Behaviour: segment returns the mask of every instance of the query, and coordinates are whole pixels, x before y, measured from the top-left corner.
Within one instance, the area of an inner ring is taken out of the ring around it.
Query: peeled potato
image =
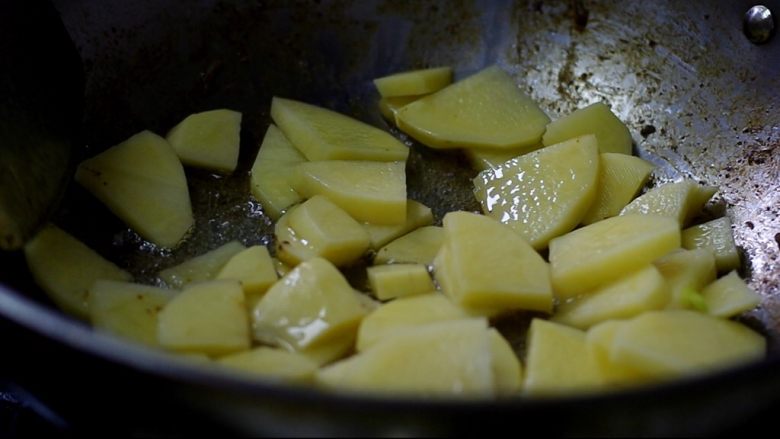
[[[180,264],[163,270],[159,273],[159,277],[169,286],[173,288],[181,288],[191,283],[214,279],[225,265],[236,255],[245,250],[244,245],[237,241],[231,241],[215,249],[185,261]]]
[[[551,241],[549,251],[549,256],[553,285],[556,296],[560,299],[571,298],[617,279],[643,267],[658,258],[680,247],[680,230],[676,220],[665,217],[646,215],[626,215],[607,219],[579,229]]]
[[[47,225],[31,240],[24,247],[25,258],[33,278],[38,286],[46,292],[55,304],[67,312],[81,318],[89,318],[89,289],[96,280],[130,281],[131,275],[103,257],[63,230],[53,225]]]
[[[629,130],[612,112],[608,106],[602,103],[596,103],[582,108],[547,125],[543,138],[543,142],[545,146],[551,145],[584,135],[591,134],[596,136],[599,147],[600,153],[618,153],[631,155],[632,140]]]
[[[733,237],[731,221],[727,217],[723,217],[698,225],[689,228],[682,231],[682,244],[685,249],[707,249],[713,252],[717,268],[719,272],[726,272],[739,268],[740,264],[740,256]]]
[[[190,115],[169,131],[166,138],[184,164],[229,173],[235,171],[238,161],[240,142],[240,133],[242,114],[238,112],[226,109],[218,109]]]
[[[89,308],[90,320],[95,328],[131,340],[153,346],[159,346],[157,336],[158,314],[171,299],[177,295],[178,291],[125,282],[98,280],[91,286],[89,294]]]
[[[322,195],[343,209],[357,220],[379,225],[400,225],[405,222],[407,204],[405,162],[383,162],[330,160],[326,161],[301,163],[296,169],[291,181],[292,186],[298,193],[307,198],[316,195]]]
[[[474,179],[475,193],[485,214],[507,225],[513,229],[536,249],[546,248],[550,240],[571,230],[578,225],[595,199],[598,180],[599,158],[595,136],[589,135],[545,148],[509,161],[497,168],[483,171]]]
[[[511,77],[498,67],[493,66],[433,94],[420,99],[402,108],[396,115],[399,128],[424,144],[433,148],[517,148],[538,144],[549,120],[533,100],[520,90]]]
[[[354,336],[360,321],[366,313],[361,303],[344,277],[332,264],[322,258],[314,258],[299,265],[269,289],[252,311],[252,317],[254,336],[256,340],[285,347],[292,350],[301,351],[346,336]]]
[[[582,220],[583,225],[591,224],[606,218],[618,215],[625,206],[630,203],[646,183],[654,167],[653,165],[637,157],[619,153],[601,153],[600,158],[599,179],[596,197],[592,205]]]
[[[378,78],[373,81],[382,98],[390,98],[408,96],[421,95],[433,93],[449,85],[452,81],[452,67],[438,67],[433,68],[402,72],[387,76]]]
[[[677,220],[680,225],[685,226],[694,216],[698,215],[706,203],[715,194],[715,189],[711,187],[701,186],[691,180],[685,180],[680,182],[666,184],[655,188],[644,194],[630,203],[621,211],[620,215],[631,214],[642,214],[666,216]]]
[[[371,244],[371,248],[376,250],[385,245],[389,242],[420,227],[433,224],[433,215],[431,209],[423,204],[413,200],[407,200],[406,213],[406,219],[402,224],[396,225],[378,225],[366,223],[364,226],[370,237]]]
[[[463,396],[489,397],[495,395],[495,377],[493,369],[491,338],[485,320],[472,319],[438,322],[418,327],[413,330],[401,332],[356,355],[320,370],[317,375],[318,385],[332,389],[422,397]]]
[[[175,151],[166,140],[148,131],[143,131],[121,143],[81,163],[75,174],[76,181],[88,190],[120,218],[144,238],[162,247],[175,247],[194,224],[189,192],[183,167]]]
[[[333,111],[297,101],[274,97],[271,106],[271,115],[274,121],[294,146],[309,160],[362,160],[385,161],[403,161],[408,157],[409,149],[387,132]]]
[[[469,308],[489,308],[507,311],[521,309],[551,312],[553,303],[548,264],[521,238],[510,229],[488,217],[468,212],[451,212],[444,217],[445,240],[439,257],[434,261],[435,275],[445,293],[455,302]]]
[[[302,200],[301,196],[290,186],[290,176],[296,165],[306,160],[275,125],[270,125],[265,135],[251,171],[251,187],[252,193],[260,202],[264,211],[274,220],[278,219],[284,210]]]
[[[435,257],[439,250],[444,239],[444,232],[442,228],[437,226],[426,226],[411,232],[391,242],[378,250],[374,259],[374,264],[411,263],[418,263],[427,265],[431,265]]]
[[[703,289],[702,294],[707,306],[707,311],[710,315],[727,318],[732,317],[744,312],[751,310],[760,304],[761,300],[761,296],[747,286],[735,271],[734,271],[712,283]]]

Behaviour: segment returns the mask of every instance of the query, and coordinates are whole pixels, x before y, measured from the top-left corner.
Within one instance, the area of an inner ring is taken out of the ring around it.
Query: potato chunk
[[[512,160],[496,168],[481,172],[474,180],[475,194],[485,214],[511,227],[536,249],[546,248],[550,239],[568,232],[578,225],[595,199],[598,180],[599,158],[595,137],[590,135],[545,148]]]
[[[433,224],[433,215],[431,209],[423,204],[413,200],[407,200],[406,215],[406,219],[403,224],[395,225],[378,225],[366,223],[364,226],[370,237],[371,244],[371,248],[377,250],[389,242],[420,227]]]
[[[230,173],[234,171],[238,162],[242,113],[226,109],[218,109],[190,115],[169,131],[166,137],[180,159],[186,165],[214,170],[220,172]]]
[[[230,279],[239,281],[245,294],[247,304],[251,307],[257,302],[272,284],[276,282],[278,278],[275,267],[267,248],[264,246],[253,246],[241,251],[233,256],[216,275],[215,279]]]
[[[369,236],[364,227],[343,210],[324,197],[318,195],[289,210],[276,224],[277,254],[280,259],[293,266],[310,259],[317,257],[323,258],[338,266],[348,265],[360,258],[369,249]]]
[[[358,160],[381,161],[403,161],[408,157],[409,149],[389,133],[339,113],[302,102],[274,97],[271,106],[271,115],[274,121],[293,145],[309,160]]]
[[[159,277],[170,287],[175,288],[181,288],[190,283],[210,280],[214,279],[223,267],[236,255],[245,250],[245,248],[239,241],[231,241],[215,249],[203,254],[190,259],[178,265],[163,270],[159,273]]]
[[[560,299],[571,298],[617,279],[643,267],[680,246],[680,228],[674,219],[659,216],[643,215],[626,215],[607,219],[579,229],[551,241],[549,252],[552,281],[556,296]]]
[[[671,297],[664,278],[655,266],[650,265],[645,268],[617,280],[573,301],[561,304],[553,319],[554,321],[582,329],[586,329],[596,324],[607,320],[631,318],[647,311],[665,309]]]
[[[451,67],[439,67],[403,72],[375,79],[373,82],[380,94],[384,98],[390,98],[402,96],[422,95],[433,93],[449,85],[452,81],[453,72]]]
[[[510,76],[498,67],[493,66],[454,84],[438,92],[420,99],[402,108],[397,115],[399,128],[424,144],[433,148],[469,148],[473,147],[494,148],[517,148],[538,144],[549,119],[531,98],[521,91]]]
[[[127,281],[131,280],[131,275],[103,257],[66,232],[51,224],[46,226],[31,240],[23,247],[28,267],[36,284],[64,311],[77,317],[85,319],[89,317],[89,289],[96,280],[106,280]]]
[[[388,300],[400,297],[416,295],[434,291],[435,287],[426,267],[420,264],[395,264],[391,265],[381,265],[367,268],[368,276],[372,291],[379,300]]]
[[[443,242],[444,238],[444,232],[442,228],[437,226],[426,226],[411,232],[395,240],[378,250],[373,262],[377,264],[410,263],[417,263],[427,265],[431,265]]]
[[[610,357],[610,352],[615,337],[622,329],[626,325],[627,321],[623,320],[608,320],[590,328],[586,334],[586,344],[591,357],[597,366],[602,381],[606,384],[613,386],[625,386],[641,384],[649,380],[642,372],[629,366],[613,363]]]
[[[670,253],[656,260],[654,264],[665,278],[670,295],[669,308],[692,308],[695,304],[690,302],[689,293],[698,294],[707,285],[716,280],[715,258],[709,250],[698,249],[700,250],[682,250]]]
[[[435,275],[445,293],[456,303],[469,308],[496,308],[507,311],[521,309],[551,312],[553,303],[548,264],[521,238],[510,229],[488,217],[468,212],[450,212],[443,218],[445,238],[440,254],[445,256],[434,261]]]
[[[628,128],[612,112],[608,106],[602,103],[596,103],[580,109],[547,125],[543,138],[543,142],[545,146],[556,144],[583,135],[592,134],[596,136],[600,152],[605,153],[618,153],[631,155],[632,139]]]
[[[626,323],[615,336],[610,352],[611,361],[640,371],[645,374],[658,378],[667,378],[709,372],[764,358],[766,351],[766,341],[762,336],[741,324],[691,311],[675,310],[673,311],[657,311],[646,313]]]
[[[587,225],[606,218],[618,215],[623,208],[630,203],[646,183],[654,167],[652,164],[637,157],[619,153],[601,153],[600,158],[599,179],[596,197],[591,207],[584,217],[582,223]]]
[[[551,322],[539,319],[534,319],[528,332],[526,371],[524,390],[528,395],[539,396],[564,394],[569,395],[579,392],[594,390],[602,385],[601,375],[595,362],[588,351],[585,333],[579,330]]]
[[[495,386],[497,394],[501,396],[515,394],[520,391],[523,383],[523,370],[520,361],[508,341],[495,329],[491,328],[489,331],[493,364],[493,371],[495,379]]]
[[[291,182],[293,187],[298,193],[307,198],[321,194],[343,209],[358,221],[363,221],[378,225],[399,225],[405,223],[407,206],[405,162],[381,162],[335,161],[309,162],[302,163],[298,166]]]
[[[299,265],[269,289],[265,296],[259,301],[252,312],[254,335],[258,341],[279,345],[292,350],[300,351],[350,334],[354,337],[358,325],[366,312],[351,287],[341,273],[329,262],[320,258],[314,258]]]
[[[95,328],[133,341],[142,343],[152,346],[158,346],[157,334],[158,314],[171,299],[177,295],[177,291],[126,282],[99,280],[90,287],[89,300],[89,307],[90,321]]]
[[[470,163],[472,168],[478,171],[482,171],[499,167],[509,160],[542,148],[542,144],[538,144],[530,146],[518,148],[504,149],[482,148],[468,148],[463,150]]]
[[[250,377],[286,382],[307,383],[313,380],[314,374],[318,367],[316,363],[302,354],[269,347],[259,347],[249,351],[228,355],[217,360],[217,364]]]
[[[744,281],[740,278],[735,270],[727,275],[715,281],[703,289],[702,294],[707,306],[707,311],[710,315],[727,318],[732,317],[753,309],[761,303],[761,296],[747,286]]]
[[[381,98],[378,103],[379,109],[383,117],[389,122],[397,125],[397,115],[401,108],[417,100],[424,96],[397,96],[399,97]]]
[[[699,214],[706,203],[715,193],[714,188],[700,185],[690,180],[685,180],[680,182],[666,184],[655,188],[644,194],[630,203],[621,211],[620,215],[631,214],[644,214],[665,216],[676,219],[681,226],[688,224],[692,218]]]
[[[194,224],[186,177],[181,163],[174,150],[166,140],[148,131],[143,131],[121,143],[81,163],[76,171],[75,179],[111,210],[116,215],[144,238],[162,247],[175,247]]]
[[[739,268],[740,264],[740,256],[734,240],[731,226],[731,222],[726,216],[706,223],[691,227],[682,231],[682,244],[685,249],[707,249],[713,252],[715,258],[716,266],[719,272],[726,272]]]
[[[160,345],[168,349],[180,352],[202,353],[210,356],[227,354],[249,349],[250,345],[250,333],[243,291],[239,282],[231,280],[216,280],[190,285],[168,303],[158,315],[158,340]]]
[[[348,359],[341,361],[321,370],[317,375],[317,383],[329,389],[369,392],[377,394],[400,395],[423,397],[464,396],[473,397],[492,397],[495,393],[495,388],[490,334],[483,319],[456,320],[433,323],[399,333]]]
[[[362,321],[358,330],[357,341],[357,350],[362,351],[399,332],[435,322],[448,320],[467,319],[468,315],[443,295],[439,293],[431,293],[416,296],[401,298],[382,305],[371,313]]]
[[[272,219],[277,220],[285,209],[301,201],[302,197],[290,187],[290,176],[297,165],[306,160],[275,125],[270,125],[265,135],[251,171],[251,187],[252,193],[260,202],[264,210]]]

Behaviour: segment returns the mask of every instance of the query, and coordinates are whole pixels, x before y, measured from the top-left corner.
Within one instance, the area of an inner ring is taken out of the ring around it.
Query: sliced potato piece
[[[456,283],[458,277],[455,273],[448,246],[442,245],[433,262],[433,266],[435,270],[435,278],[439,286],[441,292],[454,291],[459,287]],[[493,318],[510,311],[505,306],[498,306],[470,305],[463,303],[457,303],[458,306],[471,317]]]
[[[670,300],[667,306],[674,309],[696,307],[697,303],[691,303],[690,293],[697,294],[707,285],[716,280],[715,258],[710,250],[699,249],[697,250],[682,250],[670,253],[658,259],[654,263],[666,280],[668,290],[670,294]]]
[[[232,280],[214,280],[190,285],[168,303],[158,315],[158,341],[161,346],[174,351],[200,353],[212,356],[223,355],[249,349],[251,340],[249,324],[243,291],[239,282]]]
[[[378,104],[381,113],[386,120],[396,125],[397,125],[397,114],[401,108],[416,100],[424,96],[397,96],[399,97],[381,98]]]
[[[310,346],[301,350],[295,350],[288,346],[283,348],[289,351],[299,353],[312,361],[320,367],[334,362],[334,361],[342,359],[349,354],[354,351],[355,345],[355,333],[343,334],[341,337],[332,339],[314,346]]]
[[[382,98],[391,98],[395,97],[430,94],[438,91],[452,83],[453,72],[451,67],[439,67],[402,72],[375,79],[373,81]]]
[[[179,289],[190,283],[204,281],[214,279],[223,267],[236,255],[245,250],[245,248],[239,241],[232,241],[206,253],[190,259],[180,264],[161,271],[158,276],[170,287]]]
[[[450,212],[444,218],[445,241],[442,248],[446,249],[448,257],[434,260],[435,275],[443,290],[454,302],[469,308],[483,308],[500,309],[505,311],[521,309],[551,312],[553,303],[548,264],[521,238],[506,226],[488,217],[468,212]]]
[[[621,211],[620,215],[633,214],[644,214],[665,216],[676,219],[681,226],[685,226],[694,217],[699,214],[706,203],[714,193],[710,187],[701,186],[691,180],[685,180],[680,182],[666,184],[652,189],[630,203]]]
[[[591,207],[584,217],[582,223],[587,225],[603,219],[618,215],[624,207],[630,203],[646,183],[654,167],[651,163],[634,156],[618,153],[602,153],[600,157],[599,180],[596,197]]]
[[[542,144],[538,144],[530,146],[518,148],[506,149],[476,148],[470,148],[463,150],[473,169],[480,171],[499,167],[506,162],[512,159],[542,148]]]
[[[605,320],[630,318],[647,311],[664,309],[669,302],[671,296],[664,278],[655,266],[649,265],[645,268],[630,274],[602,287],[580,298],[561,304],[553,318],[557,322],[582,329],[586,329]]]
[[[301,350],[319,345],[331,340],[355,334],[357,327],[366,312],[353,290],[341,273],[327,260],[320,258],[314,258],[299,265],[269,289],[252,311],[253,326],[255,339],[259,341],[279,345],[288,349]]]
[[[402,331],[439,321],[465,319],[469,317],[462,309],[456,306],[441,293],[430,293],[417,296],[401,298],[382,305],[374,311],[367,315],[360,325],[357,337],[357,350],[362,351]]]
[[[493,363],[493,371],[495,379],[495,386],[497,394],[501,396],[517,394],[521,390],[523,381],[523,372],[521,363],[508,341],[494,328],[490,328],[489,332],[491,347],[491,352]]]
[[[742,324],[696,312],[683,310],[649,312],[627,322],[615,336],[610,352],[610,358],[615,363],[636,369],[647,375],[659,378],[667,378],[685,375],[705,373],[764,358],[766,351],[766,340],[760,335]]]
[[[365,229],[369,233],[372,249],[378,249],[395,239],[412,231],[420,227],[433,224],[433,215],[431,209],[423,204],[413,200],[407,200],[406,215],[406,219],[403,224],[395,225],[386,225],[364,224]]]
[[[92,285],[89,291],[89,308],[90,320],[94,328],[131,340],[153,346],[158,346],[157,334],[158,314],[171,299],[179,293],[176,291],[126,282],[99,280]]]
[[[242,113],[226,109],[218,109],[190,115],[169,131],[166,138],[176,152],[182,162],[186,165],[214,170],[220,172],[230,173],[234,171],[238,162]]]
[[[317,376],[318,384],[329,389],[368,392],[381,394],[426,397],[449,396],[490,397],[495,394],[494,375],[491,354],[491,338],[485,321],[480,319],[441,321],[417,327],[412,330],[400,332],[356,355],[320,370]]]
[[[595,198],[598,180],[599,158],[595,136],[589,135],[551,146],[511,160],[497,168],[481,172],[474,180],[475,194],[485,214],[511,227],[536,249],[546,248],[550,239],[563,234],[575,228],[591,206]]]
[[[381,161],[403,161],[408,157],[409,149],[389,133],[334,111],[297,101],[274,97],[271,106],[271,115],[274,121],[293,145],[309,160],[358,160]]]
[[[302,197],[290,186],[289,180],[295,166],[306,160],[273,123],[267,130],[252,168],[251,173],[251,192],[260,202],[264,210],[272,219],[277,220],[285,209],[301,201]]]
[[[143,131],[121,143],[81,163],[76,171],[75,179],[111,210],[118,217],[144,238],[162,247],[175,247],[194,224],[188,188],[184,170],[174,150],[166,140],[148,131]]]
[[[241,284],[246,297],[247,307],[251,309],[272,284],[276,282],[278,278],[275,267],[267,248],[264,246],[255,245],[241,251],[233,256],[216,275],[215,279],[229,279],[238,280]]]
[[[539,319],[533,319],[528,335],[524,390],[528,395],[537,396],[568,395],[588,391],[593,391],[602,385],[601,375],[595,362],[588,350],[585,333],[579,330],[551,322]]]
[[[369,267],[367,270],[371,288],[377,298],[381,300],[388,300],[400,297],[410,296],[422,294],[434,291],[435,287],[426,267],[420,264],[394,264]]]
[[[316,363],[301,353],[289,352],[278,348],[264,347],[260,347],[247,351],[226,356],[217,360],[217,364],[249,376],[286,382],[305,383],[311,382],[318,367]]]
[[[750,311],[761,303],[761,296],[747,286],[744,281],[739,276],[735,270],[704,288],[702,292],[707,308],[709,314],[714,316],[727,318],[736,316],[744,312]]]
[[[552,281],[556,296],[561,300],[571,298],[617,279],[643,267],[680,246],[680,230],[677,221],[667,217],[647,215],[626,215],[606,219],[574,231],[551,241],[549,251],[549,257],[552,276]]]
[[[521,91],[510,76],[498,67],[493,66],[454,84],[438,92],[420,99],[402,108],[396,116],[399,128],[426,145],[435,148],[521,148],[539,143],[549,119],[531,98]]]
[[[309,162],[301,163],[297,168],[292,180],[292,186],[298,193],[307,198],[321,194],[343,209],[357,220],[379,225],[400,225],[405,222],[407,204],[405,162],[334,161]]]
[[[291,271],[294,267],[292,267],[276,258],[272,258],[274,265],[276,271],[279,277],[283,277],[284,276]]]
[[[281,241],[279,256],[292,265],[296,265],[313,257],[321,257],[328,260],[335,265],[340,266],[351,264],[361,257],[369,249],[369,236],[365,229],[346,212],[323,196],[317,195],[291,210],[288,214],[287,226],[293,231],[298,242],[308,249],[300,259],[301,254],[286,251],[285,243]]]
[[[543,138],[543,142],[545,146],[556,144],[583,135],[592,134],[596,136],[600,152],[605,153],[618,153],[631,155],[632,141],[631,135],[626,125],[617,118],[607,105],[603,103],[596,103],[580,109],[547,125]]]
[[[438,252],[444,239],[444,232],[442,228],[437,226],[426,226],[413,231],[391,242],[378,250],[374,259],[373,264],[416,263],[430,265]]]
[[[623,386],[640,384],[648,381],[648,378],[632,367],[612,362],[610,354],[615,336],[619,333],[626,324],[626,320],[609,320],[592,327],[586,332],[586,344],[591,357],[595,363],[599,372],[601,378],[604,383],[614,386]]]
[[[96,280],[106,280],[127,281],[131,280],[131,275],[103,257],[69,234],[56,226],[49,224],[24,246],[24,252],[28,267],[36,284],[64,311],[77,317],[85,319],[89,317],[89,289]]]
[[[740,256],[733,237],[731,222],[727,217],[723,217],[695,226],[691,227],[682,231],[682,246],[687,249],[707,249],[713,252],[717,268],[719,272],[727,272],[739,268],[740,264]]]

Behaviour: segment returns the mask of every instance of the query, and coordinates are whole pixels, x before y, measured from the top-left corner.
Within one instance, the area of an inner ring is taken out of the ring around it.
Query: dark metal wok
[[[381,127],[370,79],[398,70],[451,64],[461,77],[495,62],[507,69],[553,118],[595,101],[606,100],[631,129],[639,154],[658,165],[657,182],[686,176],[721,188],[709,211],[713,215],[728,212],[745,261],[745,274],[765,302],[745,320],[770,338],[770,357],[764,362],[713,376],[637,391],[571,399],[425,402],[346,397],[258,382],[248,382],[171,362],[162,355],[106,337],[57,312],[32,283],[19,253],[0,253],[0,339],[5,345],[0,372],[36,395],[81,430],[163,434],[221,429],[272,434],[462,434],[501,431],[565,434],[623,434],[718,433],[780,402],[780,59],[780,39],[754,46],[742,33],[742,16],[752,4],[744,1],[495,1],[358,1],[120,0],[112,1],[65,0],[54,2],[82,57],[87,76],[82,156],[92,155],[147,127],[161,134],[189,113],[224,106],[244,112],[240,166],[233,176],[223,178],[188,169],[197,233],[177,251],[165,252],[144,243],[81,188],[72,183],[54,221],[144,281],[152,281],[156,272],[231,239],[269,244],[271,224],[248,194],[248,171],[268,122],[269,99],[274,95],[300,99],[342,111]],[[438,217],[454,208],[477,209],[470,192],[468,172],[460,155],[434,152],[414,145],[409,168],[410,196],[432,206]],[[768,3],[780,15],[780,2]]]

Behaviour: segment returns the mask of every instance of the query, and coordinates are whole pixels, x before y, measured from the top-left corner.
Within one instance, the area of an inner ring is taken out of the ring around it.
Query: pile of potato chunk
[[[765,338],[732,318],[759,305],[760,299],[735,272],[741,266],[728,217],[695,224],[716,189],[688,180],[659,185],[643,193],[654,165],[632,154],[632,138],[626,126],[601,102],[553,121],[495,65],[453,84],[452,68],[438,68],[400,73],[375,80],[381,112],[389,122],[428,148],[463,150],[474,169],[473,188],[483,213],[456,211],[435,219],[430,208],[407,197],[405,162],[410,150],[390,133],[325,108],[276,96],[271,103],[272,120],[251,170],[251,192],[275,224],[275,244],[270,248],[233,241],[158,274],[162,287],[132,283],[131,275],[52,224],[26,246],[25,253],[34,278],[59,306],[103,331],[251,378],[302,383],[333,390],[422,397],[489,397],[562,395],[620,388],[710,372],[764,357]],[[175,247],[194,225],[184,166],[201,167],[226,174],[237,169],[241,113],[222,109],[188,116],[163,138],[146,130],[80,164],[75,179],[145,239],[167,249]],[[515,349],[492,324],[518,312],[530,317],[523,350]],[[370,291],[357,291],[341,269],[364,270]]]

